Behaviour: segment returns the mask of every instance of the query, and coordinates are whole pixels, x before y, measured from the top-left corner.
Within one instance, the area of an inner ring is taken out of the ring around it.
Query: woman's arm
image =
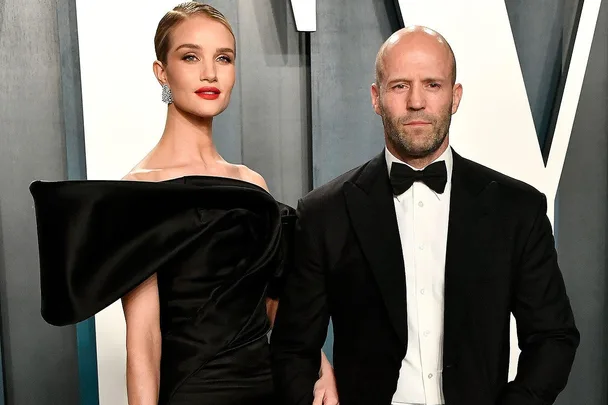
[[[124,297],[122,301],[126,323],[127,335],[126,339],[127,353],[127,389],[129,405],[157,405],[160,380],[161,339],[158,288],[156,275],[153,275]]]

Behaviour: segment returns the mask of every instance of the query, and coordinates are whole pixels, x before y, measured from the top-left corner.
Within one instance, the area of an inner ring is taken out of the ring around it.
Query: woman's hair
[[[168,53],[170,46],[170,35],[173,29],[180,23],[187,19],[188,17],[198,15],[207,17],[222,23],[230,32],[235,39],[235,36],[231,26],[225,16],[211,5],[191,1],[179,4],[172,10],[165,14],[158,24],[154,40],[156,58],[164,64],[166,64]]]

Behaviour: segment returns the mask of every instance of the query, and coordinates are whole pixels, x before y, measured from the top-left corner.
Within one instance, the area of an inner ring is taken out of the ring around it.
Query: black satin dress
[[[163,182],[93,181],[35,182],[30,187],[35,203],[38,232],[41,274],[42,317],[49,323],[55,325],[73,324],[91,317],[126,294],[156,272],[158,279],[162,349],[159,404],[184,405],[212,404],[217,405],[274,404],[268,340],[269,323],[264,299],[279,296],[284,273],[291,256],[291,237],[295,220],[295,210],[276,201],[264,190],[250,183],[226,178],[191,176]]]

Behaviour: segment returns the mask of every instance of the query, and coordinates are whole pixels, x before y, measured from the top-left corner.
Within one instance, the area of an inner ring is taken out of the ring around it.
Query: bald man
[[[320,362],[319,352],[325,340],[329,319],[333,318],[335,375],[341,405],[543,405],[552,404],[567,382],[579,339],[557,258],[545,196],[532,187],[459,156],[449,145],[450,117],[457,112],[463,89],[456,81],[456,63],[451,47],[441,35],[425,27],[410,27],[396,32],[382,45],[376,60],[376,81],[371,87],[372,108],[382,119],[386,147],[377,157],[315,190],[299,201],[296,240],[295,268],[288,279],[275,324],[271,344],[275,383],[285,405],[311,405]],[[508,382],[510,313],[515,316],[521,352],[516,380]]]

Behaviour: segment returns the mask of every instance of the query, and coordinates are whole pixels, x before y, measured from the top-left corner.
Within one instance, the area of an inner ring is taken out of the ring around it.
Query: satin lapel
[[[454,162],[452,176],[452,187],[450,199],[450,206],[447,247],[446,252],[444,306],[444,363],[447,369],[458,360],[455,356],[458,351],[459,338],[467,324],[467,303],[468,301],[466,284],[467,280],[466,273],[474,262],[471,255],[480,255],[485,253],[476,248],[483,245],[481,238],[492,237],[486,233],[485,221],[488,213],[491,209],[485,197],[491,194],[491,190],[495,184],[488,180],[475,168],[471,162],[461,157],[454,152]]]
[[[402,249],[389,179],[383,152],[367,164],[359,178],[344,185],[344,193],[347,207],[353,228],[364,255],[368,262],[384,301],[392,324],[403,343],[407,344],[405,272]]]

